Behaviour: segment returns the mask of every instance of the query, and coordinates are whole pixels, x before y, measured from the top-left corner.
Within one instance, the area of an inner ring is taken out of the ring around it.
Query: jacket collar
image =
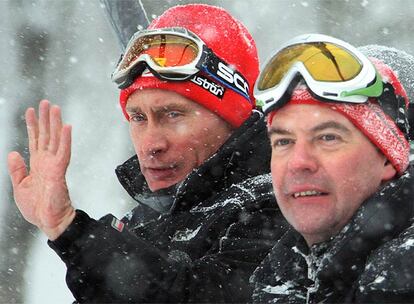
[[[412,178],[409,171],[398,179],[388,182],[382,189],[367,200],[364,203],[353,217],[350,223],[344,227],[340,233],[327,242],[312,246],[311,251],[313,258],[320,261],[316,269],[317,277],[324,284],[333,284],[333,282],[343,282],[344,286],[350,287],[364,269],[368,256],[372,251],[391,239],[397,236],[410,225],[410,220],[413,214],[414,190],[412,186]],[[414,171],[410,168],[411,173]]]

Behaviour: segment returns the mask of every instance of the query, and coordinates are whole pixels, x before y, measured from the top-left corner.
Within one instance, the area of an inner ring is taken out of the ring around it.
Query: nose
[[[297,141],[291,151],[288,161],[288,168],[292,173],[301,172],[307,172],[312,173],[317,171],[318,167],[318,159],[315,151],[311,144],[305,142],[301,142]]]
[[[162,154],[166,152],[168,148],[168,132],[163,128],[159,125],[153,123],[149,123],[144,130],[140,130],[140,140],[141,138],[140,148],[144,155],[148,157],[155,157]]]

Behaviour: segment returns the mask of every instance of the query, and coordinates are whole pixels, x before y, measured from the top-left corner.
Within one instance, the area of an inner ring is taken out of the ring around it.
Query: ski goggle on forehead
[[[190,31],[183,28],[165,28],[161,29],[147,30],[137,32],[130,40],[115,70],[112,74],[112,81],[116,83],[120,89],[126,88],[132,84],[136,78],[142,76],[147,68],[153,75],[162,80],[173,81],[183,81],[188,80],[198,73],[203,72],[226,87],[231,89],[244,97],[250,102],[249,91],[249,84],[242,74],[216,55],[199,37]]]
[[[379,97],[383,91],[383,80],[369,59],[354,47],[343,41],[329,36],[318,34],[308,34],[299,36],[289,41],[274,55],[267,62],[262,69],[254,89],[254,95],[257,100],[256,104],[261,107],[265,114],[281,107],[288,102],[291,94],[298,82],[303,79],[311,92],[320,100],[354,103],[365,103],[369,97]]]

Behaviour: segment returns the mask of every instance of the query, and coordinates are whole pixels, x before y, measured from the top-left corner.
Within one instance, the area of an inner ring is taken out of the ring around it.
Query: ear
[[[382,182],[384,182],[390,180],[395,177],[395,176],[397,172],[396,170],[389,160],[385,158],[383,171],[382,178]]]

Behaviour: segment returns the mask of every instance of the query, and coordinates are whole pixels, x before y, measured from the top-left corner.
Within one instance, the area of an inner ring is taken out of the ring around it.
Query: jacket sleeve
[[[165,283],[172,280],[176,273],[162,253],[125,229],[121,229],[122,223],[110,214],[97,221],[92,219],[84,212],[77,209],[75,219],[63,234],[53,242],[48,241],[49,246],[57,253],[67,266],[66,282],[76,299],[81,302],[134,302],[152,297],[154,293],[163,293],[163,290],[169,290]]]
[[[272,246],[272,242],[238,235],[237,225],[245,225],[242,223],[236,224],[229,228],[228,235],[225,239],[226,244],[221,244],[221,249],[214,254],[207,255],[193,262],[184,252],[163,252],[138,237],[126,229],[121,229],[122,225],[114,216],[108,215],[97,221],[91,218],[84,212],[78,210],[75,219],[65,232],[57,240],[48,242],[49,246],[57,253],[67,266],[66,283],[78,302],[98,303],[177,302],[250,302],[251,291],[247,279]],[[237,239],[237,245],[231,243]]]

